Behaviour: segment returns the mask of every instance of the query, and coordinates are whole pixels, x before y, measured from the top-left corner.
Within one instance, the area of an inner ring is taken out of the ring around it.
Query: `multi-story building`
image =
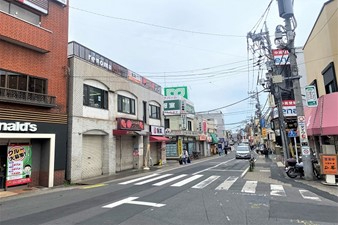
[[[313,95],[318,97],[318,106],[305,108],[305,115],[307,118],[307,132],[312,149],[318,153],[322,153],[324,148],[329,148],[337,153],[338,149],[338,68],[338,41],[338,25],[338,0],[331,0],[326,2],[323,6],[308,38],[304,46],[304,55],[307,74],[307,84],[315,87],[318,93],[308,92],[306,94],[307,99],[313,99]]]
[[[42,0],[38,1],[30,0],[14,1],[0,0],[0,109],[0,161],[6,168],[6,179],[5,186],[9,187],[28,183],[31,186],[42,186],[51,187],[55,185],[63,184],[65,179],[67,147],[66,143],[67,135],[67,51],[68,33],[68,8],[66,0]]]
[[[76,42],[71,42],[68,47],[69,69],[69,105],[68,172],[67,177],[72,183],[102,175],[107,175],[126,170],[146,168],[150,165],[165,161],[165,143],[168,139],[164,137],[163,102],[163,97],[160,86],[105,57]]]

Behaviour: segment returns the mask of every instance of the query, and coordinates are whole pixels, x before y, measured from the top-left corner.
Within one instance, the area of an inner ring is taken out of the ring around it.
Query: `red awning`
[[[150,142],[160,142],[165,141],[166,142],[170,141],[170,139],[163,136],[150,136],[149,138]]]
[[[318,135],[338,135],[338,92],[328,94],[321,96],[318,100],[318,104],[317,108],[309,109],[304,109],[307,122],[307,131],[309,136]]]
[[[117,136],[128,135],[135,135],[137,134],[133,131],[127,130],[113,130],[113,135]]]
[[[314,135],[313,128],[315,118],[316,114],[315,116],[317,109],[317,107],[304,107],[304,112],[306,120],[307,135],[308,134],[310,136]]]

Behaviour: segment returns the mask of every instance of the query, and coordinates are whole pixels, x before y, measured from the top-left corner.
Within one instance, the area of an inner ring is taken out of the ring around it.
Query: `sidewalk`
[[[280,184],[288,186],[293,186],[293,183],[304,184],[319,190],[338,197],[338,186],[331,186],[323,184],[321,180],[316,180],[310,181],[303,179],[298,178],[294,179],[289,178],[284,171],[285,166],[281,162],[276,159],[276,155],[269,155],[269,158],[265,158],[265,156],[261,155],[257,155],[256,158],[255,167],[252,172],[248,171],[244,177],[244,179],[261,181],[262,182],[274,184]]]

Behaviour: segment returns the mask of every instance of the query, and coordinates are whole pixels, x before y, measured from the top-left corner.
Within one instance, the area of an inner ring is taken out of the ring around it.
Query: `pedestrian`
[[[184,164],[187,164],[188,155],[188,151],[187,150],[183,150],[183,152],[182,159]]]
[[[227,153],[228,147],[226,146],[225,145],[224,150],[225,155],[227,155]]]

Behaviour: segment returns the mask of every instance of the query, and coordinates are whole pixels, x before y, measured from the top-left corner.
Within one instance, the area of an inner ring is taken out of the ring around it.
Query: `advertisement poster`
[[[9,147],[8,145],[7,158],[7,168],[6,185],[7,187],[12,186],[29,183],[31,182],[32,150],[32,149],[31,145],[10,145]]]

